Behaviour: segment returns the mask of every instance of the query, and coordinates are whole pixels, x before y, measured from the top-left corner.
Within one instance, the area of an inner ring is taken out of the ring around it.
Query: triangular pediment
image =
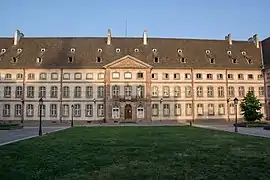
[[[121,68],[119,69],[124,68],[144,68],[142,69],[148,68],[152,68],[152,66],[136,58],[129,55],[128,55],[126,56],[125,56],[110,63],[104,66],[104,68]]]

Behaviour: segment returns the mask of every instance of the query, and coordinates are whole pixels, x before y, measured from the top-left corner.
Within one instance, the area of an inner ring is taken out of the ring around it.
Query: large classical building
[[[141,38],[112,37],[109,29],[107,37],[43,38],[33,38],[25,37],[17,30],[13,38],[0,38],[0,72],[1,76],[0,85],[0,119],[7,121],[19,120],[30,121],[39,119],[40,111],[43,121],[68,122],[74,117],[74,121],[96,122],[101,121],[111,122],[130,121],[142,121],[146,122],[163,121],[181,121],[205,119],[220,119],[233,120],[236,112],[234,108],[233,100],[236,96],[240,100],[244,97],[247,91],[253,91],[263,105],[262,112],[265,112],[264,77],[262,73],[262,50],[257,34],[246,41],[234,41],[230,34],[223,40],[184,39],[168,38],[148,38],[146,30]],[[43,103],[39,105],[39,98],[43,98]],[[237,113],[241,118],[239,107]]]
[[[270,117],[270,110],[269,112],[270,106],[270,37],[262,41],[262,51],[264,63],[264,68],[265,80],[266,94],[265,92],[266,109],[266,118],[269,119]]]

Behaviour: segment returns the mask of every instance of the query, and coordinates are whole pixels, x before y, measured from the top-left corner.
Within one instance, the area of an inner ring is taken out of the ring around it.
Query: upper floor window
[[[47,78],[47,74],[45,73],[40,73],[39,75],[39,79],[42,80],[46,80]]]
[[[141,72],[137,73],[137,77],[138,79],[142,79],[143,78],[143,74],[144,73]]]
[[[203,87],[202,86],[198,86],[197,89],[197,97],[203,97]]]
[[[157,73],[152,73],[151,77],[152,75],[152,79],[158,79],[158,77]]]
[[[163,89],[163,96],[165,97],[169,97],[170,95],[170,88],[168,86],[164,86]]]
[[[92,86],[87,86],[86,89],[85,94],[86,98],[92,98],[93,96],[93,90]]]
[[[263,75],[262,74],[258,74],[257,78],[258,80],[262,80],[263,79]]]
[[[174,73],[174,78],[175,80],[179,80],[180,78],[180,74],[178,73]]]
[[[112,78],[115,79],[119,79],[120,77],[120,73],[118,72],[113,72],[112,74]]]
[[[253,74],[248,74],[248,80],[253,80]]]
[[[125,72],[124,75],[125,79],[131,79],[132,77],[132,76],[131,72]]]
[[[81,87],[80,86],[76,86],[74,89],[74,97],[76,98],[80,98],[81,96]]]
[[[235,97],[235,94],[234,87],[230,86],[228,88],[228,96],[231,97]]]
[[[196,75],[196,79],[202,79],[202,74],[201,73],[197,73]]]
[[[58,87],[56,86],[52,86],[51,89],[51,98],[57,98],[58,96]]]
[[[98,92],[97,97],[100,98],[104,98],[104,86],[98,86]]]
[[[192,87],[190,86],[186,86],[185,89],[185,96],[188,98],[192,96]]]
[[[228,74],[228,79],[233,80],[233,74]]]
[[[176,86],[175,88],[174,86],[174,97],[180,97],[181,95],[181,91],[180,86]]]
[[[157,97],[158,95],[158,87],[157,86],[153,86],[152,89],[152,95],[153,97]]]
[[[218,80],[222,80],[223,78],[223,74],[217,74],[217,78]]]
[[[242,74],[238,74],[238,80],[244,80],[244,75]]]
[[[22,73],[18,73],[16,76],[17,81],[18,80],[23,79],[23,74]]]
[[[191,74],[190,73],[186,73],[185,75],[185,79],[191,79]]]
[[[9,80],[12,79],[12,74],[8,73],[6,74],[5,75],[5,79]]]
[[[112,96],[115,97],[119,97],[120,91],[120,86],[116,85],[112,86]]]
[[[70,73],[64,73],[63,76],[64,81],[65,80],[69,80],[70,78]]]
[[[104,73],[99,73],[98,75],[98,79],[104,79]]]
[[[207,79],[210,80],[208,79],[212,80],[213,79],[213,75],[211,74],[207,74]]]
[[[35,78],[35,74],[33,73],[29,73],[28,76],[28,80],[34,80]]]
[[[214,97],[214,90],[213,86],[208,86],[207,89],[207,97]]]
[[[58,80],[58,74],[56,73],[52,73],[51,76],[51,80]]]
[[[87,73],[86,76],[87,81],[88,80],[92,80],[93,78],[93,73]]]
[[[6,98],[10,98],[11,96],[11,87],[9,86],[5,86],[4,89],[4,97]]]
[[[74,79],[77,80],[81,80],[82,78],[82,73],[75,73],[74,75]]]
[[[163,79],[165,80],[169,79],[169,74],[167,73],[163,73]]]

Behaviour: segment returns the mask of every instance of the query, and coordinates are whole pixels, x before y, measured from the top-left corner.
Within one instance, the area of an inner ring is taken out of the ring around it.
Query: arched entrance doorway
[[[130,119],[132,119],[132,106],[129,104],[128,103],[125,107],[125,120]]]

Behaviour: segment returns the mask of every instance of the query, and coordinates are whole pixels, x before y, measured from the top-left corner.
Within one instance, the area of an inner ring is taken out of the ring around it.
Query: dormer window
[[[181,63],[186,63],[186,59],[183,57],[181,57],[180,60]]]
[[[6,49],[1,49],[1,53],[5,53],[6,51]]]
[[[70,51],[73,53],[76,51],[75,48],[71,48]]]
[[[98,52],[102,52],[102,49],[100,48],[99,47]]]
[[[135,51],[133,52],[139,52],[139,49],[137,48],[133,50]]]
[[[71,56],[68,57],[68,62],[71,63],[73,63],[73,57]]]
[[[246,55],[246,52],[244,51],[241,52],[242,55]]]
[[[235,58],[233,58],[232,61],[233,64],[237,64],[237,59]]]
[[[251,59],[247,59],[247,63],[250,64],[252,64],[253,63]]]
[[[209,60],[210,64],[215,64],[215,59],[214,58],[210,58]]]
[[[157,51],[157,49],[152,49],[152,52],[156,53]]]
[[[21,53],[22,51],[22,49],[17,49],[17,53]]]
[[[159,63],[159,58],[157,57],[155,57],[154,60],[155,63]]]
[[[178,49],[177,51],[180,55],[182,53],[182,49]]]
[[[227,54],[230,55],[233,53],[231,51],[227,51]]]
[[[40,48],[42,49],[39,51],[44,52],[47,50],[45,48]]]
[[[17,58],[16,57],[12,57],[11,60],[12,63],[17,63]]]
[[[42,58],[41,57],[37,57],[36,60],[37,63],[42,63]]]
[[[120,52],[120,48],[117,48],[116,51],[118,54]]]
[[[210,50],[206,50],[205,52],[206,54],[210,54]]]
[[[97,57],[96,60],[97,64],[98,63],[102,62],[102,58],[101,57]]]

